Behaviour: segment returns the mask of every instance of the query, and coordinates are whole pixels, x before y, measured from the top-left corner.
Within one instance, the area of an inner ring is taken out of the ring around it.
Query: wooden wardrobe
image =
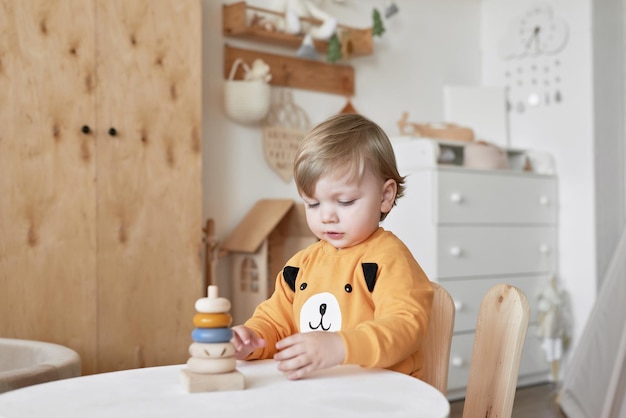
[[[81,355],[84,374],[155,365],[183,363],[187,359],[195,300],[203,295],[202,273],[201,126],[201,4],[199,0],[0,0],[0,337],[31,339],[58,343],[74,349]]]

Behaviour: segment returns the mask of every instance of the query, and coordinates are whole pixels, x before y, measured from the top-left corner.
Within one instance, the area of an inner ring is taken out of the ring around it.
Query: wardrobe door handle
[[[462,251],[460,247],[456,246],[452,246],[449,251],[451,256],[458,257],[461,255]]]
[[[113,137],[117,136],[117,130],[113,127],[112,127],[108,130],[108,134]]]
[[[90,127],[87,125],[83,125],[81,129],[82,133],[87,134],[89,134],[91,131]]]

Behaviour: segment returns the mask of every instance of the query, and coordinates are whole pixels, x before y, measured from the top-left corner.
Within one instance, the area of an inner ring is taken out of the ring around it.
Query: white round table
[[[290,381],[277,370],[274,360],[238,362],[238,370],[245,375],[246,386],[245,390],[188,393],[180,383],[180,372],[186,365],[153,367],[92,375],[46,383],[0,394],[0,418],[43,417],[134,417],[267,417],[318,418],[341,417],[396,417],[441,418],[448,416],[450,407],[448,400],[437,390],[424,382],[406,375],[382,369],[366,369],[355,366],[341,366],[319,371],[302,380]]]

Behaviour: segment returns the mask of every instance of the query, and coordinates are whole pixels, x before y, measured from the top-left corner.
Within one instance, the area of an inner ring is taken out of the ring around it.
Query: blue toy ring
[[[231,328],[195,328],[192,332],[192,338],[195,342],[202,343],[214,343],[229,342],[233,335]]]

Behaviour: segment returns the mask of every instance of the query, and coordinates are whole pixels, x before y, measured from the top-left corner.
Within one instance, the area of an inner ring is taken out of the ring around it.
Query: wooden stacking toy
[[[192,333],[193,342],[189,348],[190,357],[186,363],[187,367],[181,371],[181,383],[188,392],[201,392],[243,389],[245,385],[244,377],[236,368],[236,361],[234,357],[235,349],[231,342],[232,332],[230,326],[233,320],[230,314],[231,304],[229,300],[218,296],[218,287],[211,284],[208,288],[208,297],[198,299],[195,304],[196,313],[193,320],[195,328]]]

